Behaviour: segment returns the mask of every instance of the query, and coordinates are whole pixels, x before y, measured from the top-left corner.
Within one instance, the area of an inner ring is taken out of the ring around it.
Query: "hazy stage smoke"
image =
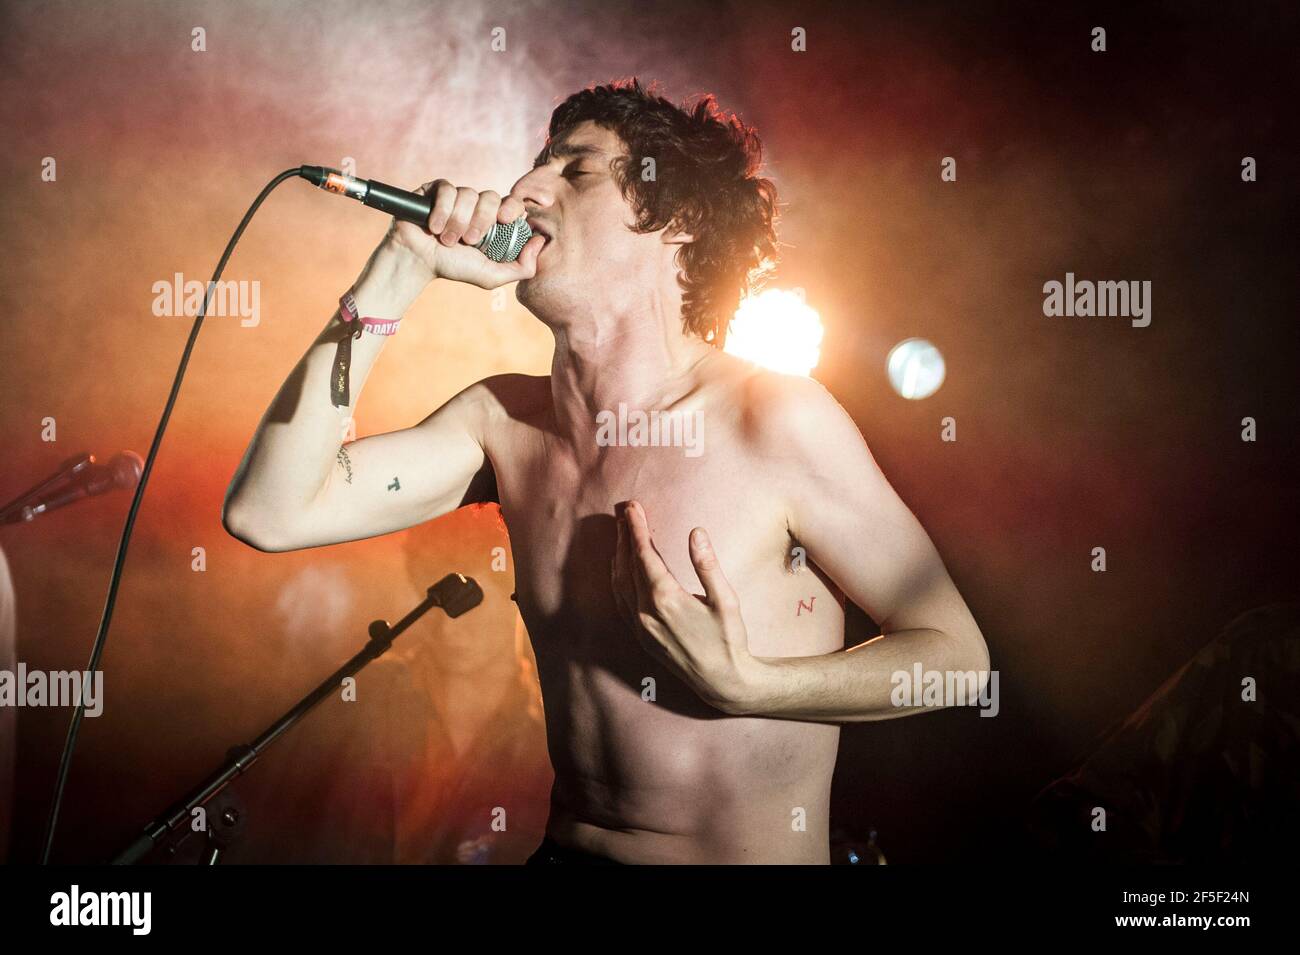
[[[316,563],[305,567],[287,582],[278,595],[275,607],[279,624],[286,644],[310,643],[314,646],[338,640],[354,604],[353,584],[345,567],[335,563]]]

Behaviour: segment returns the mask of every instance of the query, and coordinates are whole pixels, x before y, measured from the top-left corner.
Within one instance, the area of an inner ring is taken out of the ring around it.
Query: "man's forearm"
[[[360,394],[387,337],[366,333],[351,341],[348,403],[336,408],[331,401],[331,380],[338,341],[346,331],[337,311],[285,381],[258,428],[229,489],[226,501],[227,518],[256,515],[262,520],[291,516],[296,508],[305,507],[323,487],[328,478]],[[407,257],[381,246],[372,256],[352,287],[361,316],[396,319],[403,315],[430,280],[427,272]]]
[[[923,675],[937,674],[944,686],[960,686],[966,703],[975,703],[988,678],[988,656],[981,636],[959,638],[934,629],[913,629],[892,632],[847,650],[806,657],[757,657],[735,693],[734,715],[743,715],[841,722],[884,720],[924,712],[957,702],[944,695],[937,701],[924,693],[925,686],[915,686],[918,666]],[[970,681],[970,674],[976,674],[976,682]]]

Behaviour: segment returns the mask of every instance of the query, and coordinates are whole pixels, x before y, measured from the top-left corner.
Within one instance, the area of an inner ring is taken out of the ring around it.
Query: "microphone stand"
[[[139,837],[112,859],[114,865],[136,864],[190,820],[194,810],[207,804],[221,794],[234,778],[247,772],[265,750],[308,712],[336,691],[344,678],[354,675],[389,649],[393,641],[434,606],[443,607],[453,618],[480,604],[484,596],[477,582],[460,574],[450,574],[428,589],[426,597],[393,627],[383,620],[374,620],[368,627],[369,641],[362,649],[277,720],[251,743],[238,745],[229,750],[226,761],[178,803],[148,824]],[[243,821],[239,807],[229,801],[216,807],[219,811],[205,820],[204,828],[209,834],[209,847],[201,863],[215,864],[233,836],[233,832]],[[225,831],[215,829],[216,824],[225,827]]]

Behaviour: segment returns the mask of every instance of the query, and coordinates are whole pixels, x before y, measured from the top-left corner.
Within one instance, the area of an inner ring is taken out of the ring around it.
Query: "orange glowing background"
[[[999,721],[948,714],[846,731],[834,804],[844,821],[878,825],[892,854],[925,859],[997,845],[1026,799],[1238,611],[1296,593],[1289,556],[1296,519],[1294,364],[1280,343],[1294,314],[1294,260],[1284,247],[1283,111],[1261,96],[1287,58],[1269,8],[1220,24],[1205,14],[1112,13],[1113,53],[1089,59],[1086,17],[1048,19],[1030,2],[988,13],[894,4],[854,13],[772,4],[517,3],[129,3],[6,5],[0,19],[3,202],[0,206],[3,498],[18,494],[77,451],[147,450],[191,320],[153,315],[154,283],[206,278],[251,199],[276,172],[305,163],[340,166],[350,157],[358,175],[408,187],[434,177],[504,192],[529,167],[553,105],[582,85],[636,73],[679,99],[708,90],[759,128],[782,203],[780,288],[802,287],[826,329],[815,374],[854,416],[887,475],[930,532],[987,636],[1006,696]],[[261,555],[226,536],[218,518],[224,490],[267,403],[387,228],[385,217],[291,180],[272,194],[242,240],[223,278],[260,283],[260,324],[213,316],[203,329],[138,522],[104,663],[109,711],[84,726],[55,859],[98,859],[359,646],[369,620],[400,617],[420,596],[403,565],[403,535],[289,555]],[[470,382],[503,371],[546,372],[551,335],[507,294],[439,283],[424,294],[373,372],[356,418],[361,435],[410,426]],[[16,580],[20,656],[33,669],[85,666],[128,498],[114,494],[0,532]],[[1045,319],[1041,285],[1065,274],[1154,280],[1154,324],[1138,331],[1122,321]],[[15,858],[34,854],[68,713],[22,712]],[[948,362],[948,379],[935,397],[911,403],[894,396],[883,373],[889,348],[911,335],[933,340]],[[305,622],[276,610],[286,589],[315,586],[333,613]],[[1247,153],[1269,174],[1245,188],[1236,173]],[[1106,576],[1088,571],[1089,550],[1102,543],[1113,557]],[[1241,444],[1238,421],[1256,415],[1263,440]],[[940,418],[957,418],[959,441],[939,442]],[[808,53],[790,52],[792,26],[808,29]],[[958,182],[939,180],[943,156],[957,157]],[[505,27],[507,51],[491,51],[493,28]],[[193,28],[206,30],[206,53],[190,49]],[[41,181],[43,158],[57,162],[57,181]],[[57,442],[40,440],[45,418],[57,422]],[[206,550],[206,571],[191,570],[194,547]],[[993,820],[972,833],[970,814]]]

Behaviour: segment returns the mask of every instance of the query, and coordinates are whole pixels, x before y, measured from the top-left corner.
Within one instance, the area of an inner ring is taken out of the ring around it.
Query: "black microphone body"
[[[374,180],[369,180],[369,187],[363,202],[367,206],[374,208],[398,218],[420,225],[426,225],[432,209],[431,197],[417,194]]]
[[[363,180],[327,167],[303,165],[298,175],[324,190],[361,201],[365,205],[406,221],[425,227],[432,210],[432,196],[422,195],[375,180]],[[521,217],[510,224],[494,223],[480,242],[474,246],[495,262],[514,262],[533,231]]]

